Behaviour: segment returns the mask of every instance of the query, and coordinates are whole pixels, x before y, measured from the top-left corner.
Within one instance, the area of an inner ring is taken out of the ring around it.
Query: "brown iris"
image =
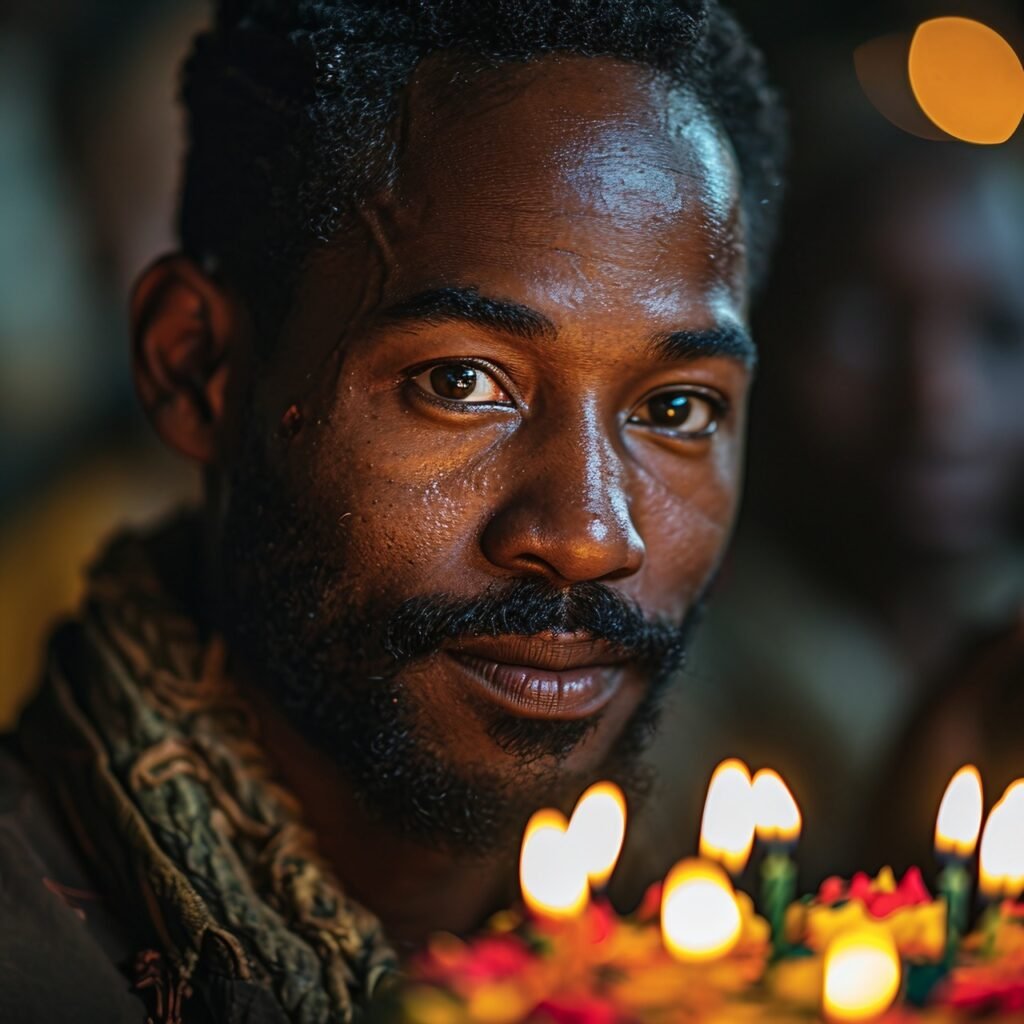
[[[431,370],[429,378],[431,386],[437,395],[444,398],[457,400],[466,398],[473,394],[477,386],[477,371],[468,364],[449,363],[440,365]]]

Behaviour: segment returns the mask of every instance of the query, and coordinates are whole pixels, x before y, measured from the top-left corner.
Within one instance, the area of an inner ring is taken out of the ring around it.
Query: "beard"
[[[299,501],[273,469],[262,444],[252,441],[233,472],[224,523],[225,627],[233,649],[244,652],[259,684],[292,726],[338,765],[368,816],[425,845],[467,855],[484,855],[515,842],[530,814],[541,806],[568,807],[596,774],[619,783],[635,806],[650,787],[640,756],[657,727],[663,696],[682,665],[687,641],[704,601],[695,601],[680,623],[649,617],[612,587],[590,581],[559,589],[537,576],[492,586],[472,599],[444,593],[421,594],[406,599],[353,601],[347,581],[344,547],[335,519],[326,520],[311,501]],[[502,757],[502,769],[484,763],[458,764],[446,753],[451,743],[431,721],[409,670],[447,642],[473,636],[530,636],[545,632],[580,632],[614,645],[647,679],[644,695],[601,765],[584,773],[568,769],[566,761],[598,725],[600,713],[583,720],[531,720],[505,712],[473,693],[464,697]],[[401,570],[396,568],[395,588],[401,587]]]

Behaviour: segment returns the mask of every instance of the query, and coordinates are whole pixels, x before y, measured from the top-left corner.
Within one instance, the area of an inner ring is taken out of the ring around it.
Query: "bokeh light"
[[[708,861],[693,858],[678,862],[668,874],[663,890],[661,914],[662,935],[666,947],[676,958],[684,961],[699,962],[720,958],[732,950],[738,942],[742,928],[742,917],[730,880],[721,867]]]
[[[898,994],[901,982],[901,969],[899,956],[892,934],[881,926],[859,928],[839,934],[826,949],[824,968],[824,1010],[827,1018],[836,1021],[865,1021],[878,1017],[890,1007]]]
[[[919,24],[910,43],[907,68],[913,93],[922,110],[933,123],[954,138],[977,144],[997,144],[1010,139],[1024,115],[1024,69],[1012,46],[995,30],[975,20],[959,17],[939,17]]]

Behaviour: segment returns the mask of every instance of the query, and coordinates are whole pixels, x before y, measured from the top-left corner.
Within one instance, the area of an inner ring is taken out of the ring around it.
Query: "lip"
[[[591,716],[604,708],[614,697],[620,688],[626,657],[607,642],[576,634],[540,634],[535,636],[475,637],[452,645],[444,651],[461,668],[484,695],[507,711],[520,716],[537,719],[574,720]]]

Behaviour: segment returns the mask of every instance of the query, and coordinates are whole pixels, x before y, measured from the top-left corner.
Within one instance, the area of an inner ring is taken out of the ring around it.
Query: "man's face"
[[[235,466],[225,537],[236,646],[305,733],[337,757],[369,804],[422,837],[479,847],[542,802],[556,802],[610,764],[649,719],[654,690],[677,667],[683,630],[721,558],[737,504],[750,351],[745,326],[745,268],[736,171],[730,149],[700,109],[646,70],[604,59],[558,58],[489,72],[452,101],[439,103],[430,70],[414,81],[398,129],[400,173],[387,194],[365,207],[361,229],[316,253],[302,274],[293,311],[252,391],[249,435]]]

